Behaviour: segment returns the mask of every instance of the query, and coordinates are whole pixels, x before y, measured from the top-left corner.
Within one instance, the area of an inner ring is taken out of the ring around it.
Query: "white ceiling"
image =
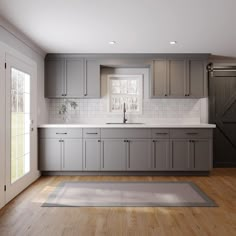
[[[29,37],[46,52],[63,53],[211,53],[217,55],[236,57],[236,0],[117,0],[115,1],[109,0],[11,0],[0,0],[0,14]],[[177,45],[170,45],[169,41],[177,40]],[[109,45],[108,42],[113,40],[118,43],[114,45]]]

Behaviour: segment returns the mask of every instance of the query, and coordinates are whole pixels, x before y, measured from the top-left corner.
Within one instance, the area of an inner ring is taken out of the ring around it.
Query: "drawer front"
[[[80,128],[42,128],[40,129],[39,130],[39,137],[42,138],[82,138],[82,129]]]
[[[169,129],[152,129],[152,137],[153,139],[158,138],[164,139],[166,138],[168,139],[170,135]]]
[[[171,129],[170,132],[170,138],[182,138],[186,139],[203,138],[212,138],[212,129]]]
[[[86,139],[91,138],[100,138],[101,136],[101,132],[99,128],[87,128],[83,129],[83,138],[88,138]]]
[[[131,128],[107,128],[105,129],[101,129],[101,138],[120,138],[124,139],[129,138],[151,138],[151,129],[139,128],[141,129]]]

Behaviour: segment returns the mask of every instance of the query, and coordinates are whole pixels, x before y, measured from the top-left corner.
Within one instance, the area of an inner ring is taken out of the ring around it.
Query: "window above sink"
[[[110,113],[112,113],[119,114],[123,112],[123,105],[125,102],[126,106],[127,113],[132,114],[141,114],[142,112],[143,87],[143,75],[120,75],[117,74],[113,75],[108,75],[108,93],[109,97],[108,102],[108,108]]]

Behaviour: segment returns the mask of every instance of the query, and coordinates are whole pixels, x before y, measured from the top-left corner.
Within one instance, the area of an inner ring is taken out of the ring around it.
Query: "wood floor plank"
[[[157,236],[200,236],[221,236],[223,235],[232,236],[236,235],[236,169],[214,169],[211,175],[202,177],[184,176],[179,177],[173,176],[71,176],[43,176],[13,200],[6,206],[0,210],[0,236],[72,236],[83,235],[87,236],[114,235]],[[198,185],[208,196],[215,200],[219,207],[135,207],[74,207],[58,207],[51,208],[41,207],[42,203],[46,200],[48,196],[61,181],[148,181],[192,181]]]

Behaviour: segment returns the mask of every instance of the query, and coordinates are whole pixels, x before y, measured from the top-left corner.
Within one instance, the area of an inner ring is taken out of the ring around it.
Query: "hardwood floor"
[[[0,236],[39,236],[56,236],[61,235],[65,236],[78,235],[86,236],[95,235],[142,235],[146,236],[150,235],[167,236],[195,236],[212,236],[231,236],[236,235],[236,169],[214,169],[210,177],[162,177],[158,176],[152,177],[135,177],[101,176],[97,177],[91,176],[68,176],[42,177],[23,192],[0,211]],[[206,207],[146,207],[92,207],[76,208],[58,207],[46,208],[40,207],[49,194],[59,182],[64,180],[96,181],[166,181],[189,180],[195,183],[210,197],[215,200],[219,207],[210,208]]]

